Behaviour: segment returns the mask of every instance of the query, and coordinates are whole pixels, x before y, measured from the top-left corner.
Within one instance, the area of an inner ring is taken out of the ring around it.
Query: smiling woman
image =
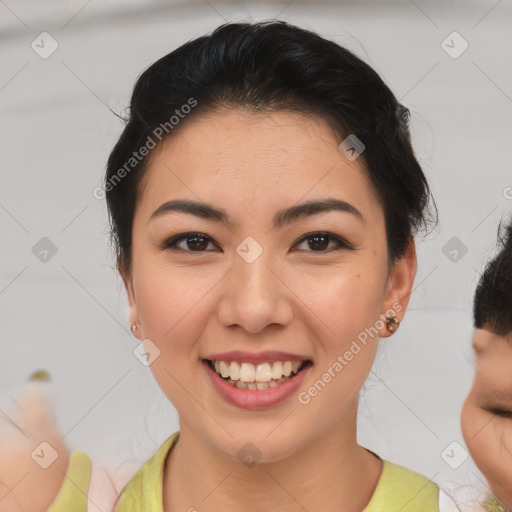
[[[439,487],[417,473],[382,459],[357,443],[356,423],[359,391],[371,369],[379,340],[393,334],[406,311],[416,271],[414,234],[429,222],[429,187],[409,141],[407,109],[400,105],[376,72],[349,51],[309,31],[276,21],[251,24],[228,24],[169,53],[144,72],[135,85],[126,126],[110,156],[104,182],[109,183],[157,132],[162,139],[113,186],[105,188],[119,270],[127,291],[132,332],[142,342],[157,383],[179,413],[180,427],[127,484],[118,502],[119,512],[197,510],[368,512],[380,510],[434,511],[445,510]],[[171,129],[168,119],[179,111]]]

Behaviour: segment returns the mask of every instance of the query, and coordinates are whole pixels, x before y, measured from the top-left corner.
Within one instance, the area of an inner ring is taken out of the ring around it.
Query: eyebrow
[[[293,222],[300,218],[306,217],[330,211],[337,211],[351,214],[364,223],[364,218],[361,212],[355,207],[348,202],[332,198],[326,198],[328,199],[314,200],[277,211],[273,218],[273,228],[280,228]],[[179,212],[194,215],[207,220],[211,220],[223,223],[228,227],[232,227],[232,222],[224,209],[215,207],[206,203],[188,200],[172,200],[164,203],[155,210],[151,216],[150,221],[171,212]]]

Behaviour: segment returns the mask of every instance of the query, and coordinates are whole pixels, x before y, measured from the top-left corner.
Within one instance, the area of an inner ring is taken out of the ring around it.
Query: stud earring
[[[396,316],[386,317],[386,325],[389,332],[394,333],[398,328],[400,324],[400,321]]]
[[[137,323],[132,325],[131,326],[130,328],[132,333],[136,333],[134,332],[141,326],[139,325],[141,324]]]

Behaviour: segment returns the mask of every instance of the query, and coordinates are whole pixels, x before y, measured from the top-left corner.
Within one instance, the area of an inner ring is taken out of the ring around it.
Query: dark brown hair
[[[354,135],[366,146],[358,160],[375,188],[385,214],[389,263],[401,257],[418,228],[428,224],[430,191],[424,174],[414,154],[408,129],[409,110],[401,105],[377,73],[368,65],[348,50],[312,32],[275,20],[255,23],[230,23],[220,26],[211,34],[188,42],[152,64],[138,79],[134,88],[126,125],[108,160],[105,178],[105,189],[118,265],[129,271],[131,266],[131,234],[137,196],[149,156],[141,157],[139,149],[174,135],[193,117],[222,108],[244,107],[254,112],[293,111],[320,117],[327,121],[342,142],[348,135]]]
[[[501,222],[498,230],[498,242],[499,252],[492,260],[487,263],[481,276],[475,292],[473,308],[474,328],[484,328],[491,331],[500,336],[505,336],[512,332],[512,217],[507,226],[503,228]]]

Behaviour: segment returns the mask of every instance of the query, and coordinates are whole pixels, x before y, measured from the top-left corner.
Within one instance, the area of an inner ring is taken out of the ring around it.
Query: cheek
[[[162,352],[178,352],[182,349],[191,355],[191,344],[199,338],[203,325],[201,319],[205,316],[204,308],[208,301],[208,295],[214,288],[222,274],[211,271],[207,272],[199,266],[179,267],[170,268],[157,263],[151,265],[139,266],[135,287],[137,302],[137,309],[141,322],[144,327],[144,336],[152,340],[159,347]]]
[[[462,432],[467,446],[473,459],[479,468],[483,471],[483,468],[489,469],[488,461],[494,458],[497,454],[497,441],[494,436],[492,426],[492,419],[490,415],[472,403],[467,401],[463,408],[461,419]]]
[[[295,289],[308,307],[301,310],[302,321],[309,330],[316,346],[317,362],[315,370],[316,379],[300,398],[300,404],[306,404],[306,409],[317,422],[333,422],[343,415],[349,403],[355,399],[372,366],[377,347],[378,333],[383,324],[379,316],[381,312],[383,288],[382,278],[377,274],[372,274],[361,269],[356,271],[347,271],[339,270],[335,272],[331,269],[328,276],[311,278],[302,278]]]
[[[172,269],[151,265],[146,268],[139,266],[138,281],[136,285],[137,309],[143,330],[142,335],[155,344],[159,351],[158,356],[150,366],[150,370],[162,391],[183,417],[192,422],[198,411],[190,407],[190,396],[202,370],[199,359],[199,346],[197,342],[204,334],[206,322],[212,312],[206,310],[208,302],[208,293],[214,289],[215,284],[221,276],[203,275],[199,268],[176,268]]]
[[[472,453],[472,442],[473,432],[472,424],[473,426],[472,417],[472,406],[470,402],[469,403],[469,396],[464,402],[462,407],[460,421],[462,434],[466,445]]]
[[[493,442],[494,450],[487,454],[487,466],[485,475],[494,490],[500,489],[502,495],[505,491],[510,504],[512,499],[512,420],[500,419],[488,435],[493,435]]]
[[[496,487],[507,487],[512,488],[512,422],[496,418],[470,403],[465,402],[461,416],[461,425],[464,438],[472,458],[491,486]]]
[[[309,276],[303,274],[297,281],[297,290],[305,302],[317,315],[324,323],[326,327],[326,343],[337,348],[342,344],[350,341],[366,330],[375,333],[375,327],[378,331],[380,326],[376,324],[382,308],[384,281],[383,276],[371,271],[359,266],[345,269],[329,269],[324,276],[313,275]]]

